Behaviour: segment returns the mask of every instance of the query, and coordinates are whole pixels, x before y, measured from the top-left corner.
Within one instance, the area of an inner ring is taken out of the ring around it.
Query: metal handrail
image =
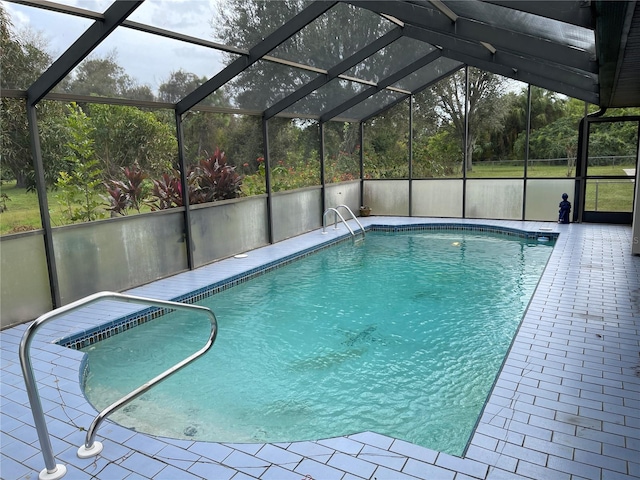
[[[79,449],[78,454],[82,459],[99,454],[102,450],[101,442],[94,442],[96,430],[104,418],[118,408],[125,405],[150,388],[174,373],[209,350],[213,344],[217,335],[217,321],[213,312],[207,307],[176,302],[152,299],[110,292],[99,292],[47,313],[39,317],[27,328],[21,340],[19,348],[19,357],[26,388],[37,432],[45,463],[45,468],[39,474],[39,480],[56,480],[63,477],[66,473],[66,467],[60,464],[56,464],[52,449],[40,398],[37,387],[29,351],[35,333],[41,325],[62,315],[94,303],[104,300],[112,300],[158,307],[164,307],[176,310],[197,310],[209,316],[211,324],[211,330],[208,340],[202,348],[176,365],[162,373],[121,399],[115,402],[100,413],[92,423],[87,433],[85,444]]]
[[[337,209],[344,208],[348,211],[352,218],[357,223],[361,230],[364,238],[365,234],[365,230],[363,226],[359,221],[351,209],[347,205],[343,204],[336,207],[335,208]]]
[[[363,237],[365,236],[365,231],[363,226],[357,219],[350,208],[346,205],[339,205],[336,207],[331,207],[326,210],[323,215],[323,228],[322,233],[326,235],[326,217],[329,212],[334,211],[334,229],[338,229],[338,223],[337,219],[339,217],[348,229],[352,236],[356,236],[354,232],[343,217],[338,210],[340,208],[345,208],[360,227]]]
[[[336,208],[328,208],[323,215],[323,228],[322,233],[326,235],[326,217],[329,212],[334,211],[334,229],[338,228],[337,218],[339,217],[345,225],[350,232],[353,237],[355,234],[351,228],[347,223],[343,217]]]

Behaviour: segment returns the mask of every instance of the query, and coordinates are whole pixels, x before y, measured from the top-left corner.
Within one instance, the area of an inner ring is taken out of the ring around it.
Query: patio
[[[84,442],[85,432],[96,413],[83,396],[79,383],[83,353],[50,343],[55,340],[123,315],[130,306],[98,304],[42,327],[33,344],[32,355],[56,461],[67,466],[69,479],[271,479],[394,479],[543,479],[628,479],[640,477],[640,338],[638,308],[640,297],[640,258],[631,255],[632,231],[628,226],[589,224],[556,225],[551,223],[490,220],[363,217],[364,226],[375,224],[396,225],[443,223],[498,226],[536,232],[550,230],[561,233],[463,459],[370,432],[319,441],[278,444],[220,444],[158,438],[132,431],[107,420],[96,436],[105,446],[98,458],[82,460],[75,453]],[[8,479],[33,479],[44,466],[18,360],[18,346],[26,324],[0,332],[2,358],[1,477]],[[244,264],[231,258],[127,291],[135,295],[171,299],[249,268],[255,268],[346,233],[344,228],[323,236],[320,229],[255,250]]]

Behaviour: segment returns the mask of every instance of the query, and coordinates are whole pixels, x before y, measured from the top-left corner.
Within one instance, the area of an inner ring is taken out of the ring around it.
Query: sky
[[[169,79],[171,72],[181,69],[201,77],[210,78],[224,69],[225,54],[215,50],[137,31],[126,27],[119,27],[90,54],[101,58],[111,54],[127,74],[141,85],[147,85],[157,94],[158,87]],[[221,39],[215,37],[216,14],[225,0],[146,0],[129,16],[129,20],[222,44]],[[94,22],[88,19],[63,14],[0,0],[1,4],[9,14],[16,30],[39,32],[47,51],[56,59]],[[57,0],[55,2],[101,13],[105,11],[112,2],[108,0]],[[513,81],[508,89],[518,92],[523,88],[523,84]]]
[[[210,49],[132,30],[124,27],[119,27],[91,54],[103,57],[109,54],[115,54],[116,61],[133,78],[140,84],[146,84],[156,91],[158,86],[168,79],[171,71],[182,69],[200,76],[212,77],[222,69],[224,58],[222,54]],[[213,20],[219,0],[150,0],[145,2],[129,16],[129,20],[142,23],[211,41],[219,41],[214,36]],[[91,20],[3,1],[2,5],[9,14],[16,30],[21,31],[29,30],[39,32],[45,42],[46,49],[55,59],[62,53],[92,24]],[[56,2],[102,13],[112,2],[108,0],[60,0]]]

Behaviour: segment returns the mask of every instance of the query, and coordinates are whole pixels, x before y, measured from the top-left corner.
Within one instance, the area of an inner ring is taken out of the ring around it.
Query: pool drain
[[[193,426],[188,426],[190,427],[185,428],[183,432],[185,436],[191,437],[195,436],[197,433],[197,428]]]

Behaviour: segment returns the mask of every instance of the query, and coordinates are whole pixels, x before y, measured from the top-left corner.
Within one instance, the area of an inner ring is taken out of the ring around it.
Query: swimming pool
[[[145,432],[175,437],[228,442],[273,442],[323,438],[370,430],[457,455],[463,450],[524,311],[551,251],[549,245],[496,234],[481,234],[471,231],[425,232],[410,231],[399,234],[369,234],[364,244],[345,243],[315,254],[209,298],[206,302],[217,314],[221,332],[210,354],[113,416],[114,420]],[[88,348],[90,373],[86,379],[86,395],[100,409],[201,345],[207,326],[191,325],[182,315],[171,314]],[[140,372],[143,364],[157,368]],[[195,394],[195,400],[186,398],[185,392]]]

